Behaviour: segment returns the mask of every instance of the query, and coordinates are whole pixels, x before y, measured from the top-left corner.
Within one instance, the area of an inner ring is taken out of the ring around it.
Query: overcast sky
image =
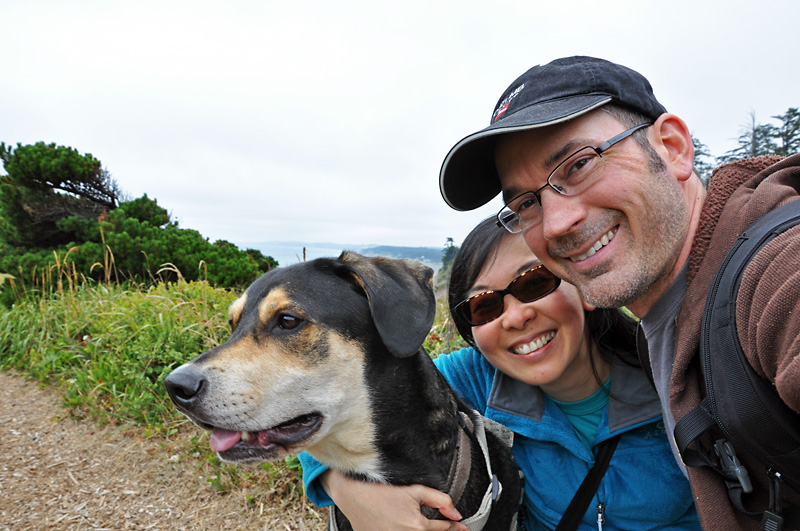
[[[449,236],[459,243],[476,222],[500,207],[498,200],[472,214],[450,211],[438,192],[438,170],[452,144],[487,125],[497,98],[514,79],[531,66],[569,55],[594,55],[630,66],[649,78],[661,103],[687,121],[692,132],[717,156],[730,149],[751,111],[762,121],[800,104],[800,74],[797,38],[800,1],[631,0],[542,2],[537,0],[495,2],[458,0],[352,1],[139,1],[0,0],[0,140],[7,144],[45,142],[68,146],[97,157],[132,199],[146,193],[171,212],[182,227],[196,229],[211,240],[224,239],[234,242],[287,241],[442,247]]]

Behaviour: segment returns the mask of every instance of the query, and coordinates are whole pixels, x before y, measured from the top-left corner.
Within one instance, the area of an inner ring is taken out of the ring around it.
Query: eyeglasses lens
[[[604,159],[591,147],[587,146],[578,151],[565,160],[555,169],[550,177],[549,183],[563,195],[576,195],[594,183],[604,168]]]

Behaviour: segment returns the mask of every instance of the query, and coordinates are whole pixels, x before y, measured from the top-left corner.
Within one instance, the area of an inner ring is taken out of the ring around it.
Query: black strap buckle
[[[720,439],[715,442],[714,447],[716,453],[719,457],[722,471],[725,475],[732,478],[736,478],[744,493],[748,493],[752,492],[752,484],[747,470],[740,462],[733,447],[730,442],[724,439]]]
[[[764,511],[762,521],[761,519],[760,528],[766,531],[781,531],[783,528],[783,518],[775,513],[768,511]]]

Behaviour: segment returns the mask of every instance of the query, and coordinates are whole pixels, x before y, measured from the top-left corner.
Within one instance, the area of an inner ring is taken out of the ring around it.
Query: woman
[[[618,310],[596,309],[585,303],[575,287],[556,278],[540,264],[519,235],[512,235],[496,226],[494,217],[481,222],[466,238],[454,261],[449,290],[450,311],[462,336],[472,347],[438,357],[434,362],[457,393],[481,414],[510,428],[515,434],[512,452],[525,477],[525,523],[528,530],[555,529],[575,493],[593,464],[598,444],[620,434],[618,445],[579,529],[700,529],[689,485],[673,459],[654,390],[635,361],[635,322]],[[360,483],[323,468],[307,456],[302,456],[308,495],[318,505],[329,501],[329,494],[357,529],[465,529],[459,523],[425,520],[420,513],[419,505],[435,506],[447,517],[459,520],[446,495],[422,486],[398,487]]]

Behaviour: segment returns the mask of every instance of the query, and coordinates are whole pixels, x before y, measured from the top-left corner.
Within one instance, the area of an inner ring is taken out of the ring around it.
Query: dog
[[[322,463],[356,480],[397,485],[422,484],[448,493],[472,529],[513,530],[521,497],[521,479],[507,442],[483,427],[485,420],[457,397],[422,346],[435,318],[436,303],[432,286],[433,271],[419,262],[367,257],[345,251],[337,258],[321,258],[270,271],[254,282],[230,308],[232,334],[227,341],[169,373],[164,385],[177,408],[200,427],[211,431],[210,445],[223,461],[242,463],[263,462],[306,451]],[[334,507],[329,527],[333,529],[351,529],[346,517]],[[422,508],[427,518],[444,519],[435,509]]]

